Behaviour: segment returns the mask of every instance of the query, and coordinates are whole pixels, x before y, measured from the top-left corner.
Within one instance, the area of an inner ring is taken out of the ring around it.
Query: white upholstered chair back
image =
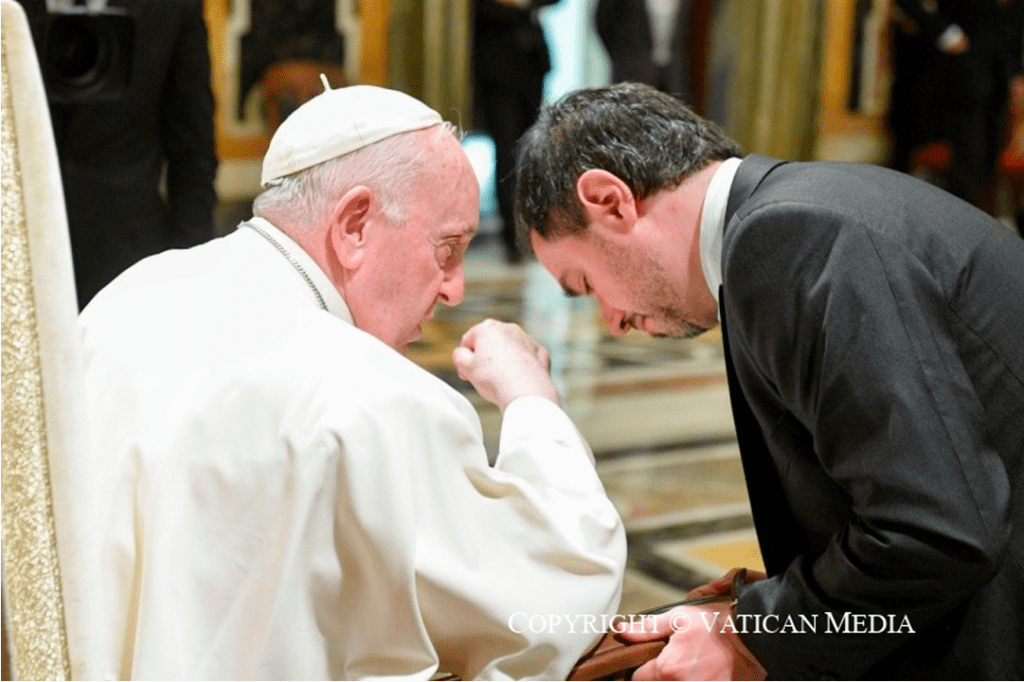
[[[82,380],[82,356],[78,341],[77,310],[69,242],[58,162],[43,83],[25,14],[14,0],[0,0],[2,35],[2,291],[2,491],[2,573],[5,662],[16,679],[95,679],[100,672],[91,665],[98,651],[98,555],[93,542],[93,510]]]

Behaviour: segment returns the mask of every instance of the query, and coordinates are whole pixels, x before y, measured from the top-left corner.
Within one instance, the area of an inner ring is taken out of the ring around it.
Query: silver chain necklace
[[[289,264],[295,269],[305,282],[313,293],[321,309],[327,311],[327,306],[321,294],[309,275],[286,249],[276,240],[269,234],[257,225],[250,222],[245,222],[241,225],[251,228],[265,239],[282,254]]]

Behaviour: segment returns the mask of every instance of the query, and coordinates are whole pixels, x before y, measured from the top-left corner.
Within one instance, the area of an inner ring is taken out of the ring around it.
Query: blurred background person
[[[213,99],[210,82],[210,62],[202,0],[113,0],[106,5],[113,10],[124,9],[134,22],[130,72],[126,88],[115,98],[84,98],[80,101],[56,101],[49,90],[51,114],[65,193],[79,307],[83,308],[98,290],[136,261],[165,249],[191,247],[213,237],[213,212],[217,197],[214,186],[217,164],[214,143]],[[38,26],[47,16],[45,0],[21,0],[30,19]],[[89,51],[65,45],[51,45],[51,51],[63,51],[65,57],[89,58]],[[36,33],[37,53],[48,54],[40,33]]]
[[[611,67],[611,82],[633,81],[643,83],[680,98],[691,105],[694,100],[690,79],[690,65],[688,57],[691,0],[597,0],[595,16],[596,31],[609,56]]]
[[[240,39],[240,51],[238,115],[243,117],[246,100],[257,88],[262,91],[262,112],[271,133],[296,108],[322,91],[321,73],[327,76],[332,87],[341,87],[349,83],[344,70],[346,41],[336,28],[334,0],[291,0],[286,3],[275,0],[251,0],[249,30]]]
[[[984,194],[1003,143],[1008,85],[1020,61],[1020,0],[894,0],[895,27],[893,46],[893,82],[889,122],[892,138],[892,167],[908,173],[928,166],[944,175],[939,184],[958,197],[992,212],[992,199]],[[925,146],[939,141],[947,146]]]
[[[549,51],[538,17],[539,7],[554,4],[559,0],[476,0],[474,7],[474,52],[475,94],[479,114],[482,119],[480,127],[492,137],[495,150],[495,181],[498,206],[502,222],[501,233],[507,259],[511,263],[519,263],[523,257],[516,242],[512,208],[514,152],[516,141],[535,120],[542,102],[544,79],[551,66]]]
[[[998,162],[998,171],[1007,181],[1010,191],[1010,211],[1013,215],[1014,224],[1020,236],[1024,239],[1024,2],[1017,0],[1012,6],[1017,36],[1011,39],[1011,47],[1016,46],[1016,72],[1010,81],[1007,108],[1007,119],[1005,143]]]

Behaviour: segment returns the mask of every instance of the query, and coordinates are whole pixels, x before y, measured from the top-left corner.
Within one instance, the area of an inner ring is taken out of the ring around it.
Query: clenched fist
[[[453,351],[453,362],[460,377],[472,383],[481,396],[498,406],[502,412],[516,398],[529,395],[545,397],[559,405],[559,395],[549,375],[550,358],[547,351],[517,325],[489,319],[479,323],[466,332],[462,338],[460,346]]]

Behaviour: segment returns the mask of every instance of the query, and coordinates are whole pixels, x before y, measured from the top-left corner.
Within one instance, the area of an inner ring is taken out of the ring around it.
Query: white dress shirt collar
[[[290,261],[289,265],[296,270],[296,276],[302,277],[300,272],[304,272],[309,278],[308,284],[316,290],[326,306],[327,311],[353,325],[353,319],[345,301],[329,279],[309,254],[298,244],[285,233],[264,218],[253,217],[246,222],[251,224],[270,237],[268,245],[275,249],[274,243],[279,246],[282,257]],[[309,295],[319,305],[312,290]]]
[[[742,160],[736,156],[722,162],[710,181],[704,200],[701,217],[700,236],[701,261],[704,277],[715,300],[719,303],[719,289],[723,282],[722,267],[722,247],[727,204],[732,184],[737,170]]]

